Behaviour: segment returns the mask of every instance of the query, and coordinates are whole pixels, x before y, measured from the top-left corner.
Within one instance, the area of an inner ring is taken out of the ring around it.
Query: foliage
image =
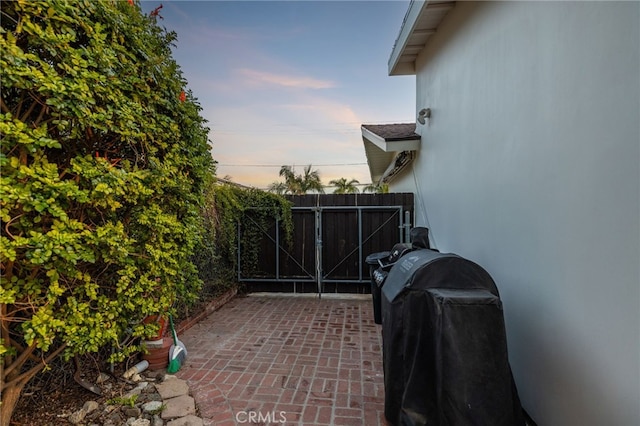
[[[168,311],[176,299],[194,299],[201,284],[190,256],[198,242],[203,188],[213,169],[204,122],[198,104],[185,89],[186,82],[171,55],[171,45],[177,36],[158,27],[152,17],[144,16],[133,2],[114,1],[3,1],[0,37],[2,89],[0,119],[1,150],[0,213],[2,229],[0,258],[2,271],[0,298],[2,324],[0,345],[3,424],[7,424],[19,392],[28,380],[61,352],[66,358],[112,344],[119,360],[136,349],[120,345],[126,336],[152,335],[154,326],[144,326],[139,321],[147,315]],[[23,371],[26,360],[41,359],[36,366]]]
[[[280,194],[303,195],[310,191],[315,191],[318,193],[324,193],[324,191],[318,170],[312,170],[312,164],[305,166],[303,174],[295,174],[293,166],[283,165],[278,174],[285,179],[284,185],[276,182],[270,185],[270,191]]]
[[[105,402],[109,405],[118,405],[123,406],[134,407],[139,395],[138,394],[134,394],[128,397],[115,397],[108,400]]]
[[[269,185],[268,190],[273,193],[280,195],[284,195],[287,194],[288,189],[286,183],[282,182],[273,182],[273,183]]]
[[[275,217],[279,220],[286,244],[291,244],[293,236],[293,224],[291,210],[292,204],[282,196],[256,189],[249,189],[233,185],[219,183],[212,186],[208,203],[211,207],[210,217],[213,222],[211,240],[215,242],[215,250],[222,257],[221,261],[227,266],[227,271],[233,274],[237,273],[238,261],[237,257],[238,241],[238,225],[242,224],[242,264],[250,269],[257,265],[258,247],[255,243],[261,238],[261,228],[266,229],[272,224]]]
[[[232,230],[226,231],[220,228],[218,224],[220,219],[219,211],[225,211],[221,206],[217,206],[215,193],[219,180],[211,179],[205,188],[204,199],[200,212],[201,220],[200,225],[202,236],[199,240],[190,260],[196,265],[199,277],[203,284],[199,290],[195,301],[181,301],[176,306],[176,318],[183,318],[188,317],[192,308],[197,308],[196,304],[208,301],[230,289],[236,285],[236,272],[234,268],[234,257],[229,261],[229,251],[226,246],[227,240],[227,232],[236,233]],[[232,209],[237,208],[232,205]],[[222,243],[217,242],[222,239]]]
[[[347,194],[358,193],[359,191],[356,185],[359,184],[359,181],[355,179],[348,180],[345,178],[338,179],[330,180],[329,184],[336,187],[333,194]]]
[[[375,184],[371,184],[366,186],[363,190],[363,192],[378,193],[389,193],[389,187],[387,183],[383,183]]]

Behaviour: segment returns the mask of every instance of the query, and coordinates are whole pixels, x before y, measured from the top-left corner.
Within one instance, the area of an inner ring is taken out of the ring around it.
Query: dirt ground
[[[50,371],[41,373],[28,384],[22,394],[11,420],[11,426],[49,426],[69,424],[67,417],[72,413],[82,408],[86,401],[95,401],[100,404],[100,408],[93,416],[89,415],[83,424],[110,424],[107,420],[104,408],[108,400],[124,395],[128,391],[137,385],[124,380],[121,374],[126,370],[127,364],[115,365],[113,375],[108,371],[103,371],[109,378],[101,388],[104,393],[100,396],[84,388],[73,379],[74,368],[72,363],[64,363],[58,359],[54,363]],[[94,383],[97,376],[101,371],[90,360],[85,360],[82,370],[84,379],[88,382]],[[200,312],[204,311],[213,297],[193,307],[189,313],[190,317],[196,317]],[[130,359],[128,365],[135,365],[138,360]],[[181,329],[182,321],[176,321],[176,328]]]
[[[72,377],[68,379],[49,380],[45,389],[37,385],[29,387],[24,391],[12,418],[11,425],[30,426],[68,424],[66,417],[81,408],[85,402],[92,400],[97,402],[101,405],[106,405],[107,400],[123,394],[135,386],[119,380],[114,376],[105,383],[110,383],[109,389],[105,388],[102,397],[87,390],[75,382]],[[95,423],[102,424],[99,419],[95,419]]]

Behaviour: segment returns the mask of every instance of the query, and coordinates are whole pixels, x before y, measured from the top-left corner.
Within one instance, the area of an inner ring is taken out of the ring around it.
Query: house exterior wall
[[[640,425],[640,172],[640,2],[458,2],[417,59],[417,111],[427,106],[433,111],[430,121],[416,130],[422,135],[422,147],[411,169],[391,183],[391,190],[416,192],[416,225],[429,226],[435,246],[442,252],[454,252],[482,265],[495,279],[504,301],[510,360],[524,407],[539,425]]]

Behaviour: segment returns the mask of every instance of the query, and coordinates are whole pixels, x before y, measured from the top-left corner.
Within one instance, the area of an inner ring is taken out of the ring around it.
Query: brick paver
[[[188,382],[205,425],[285,424],[290,425],[386,425],[383,414],[384,394],[380,327],[374,323],[371,298],[345,299],[275,296],[237,297],[180,336],[188,350],[188,360],[177,375]]]

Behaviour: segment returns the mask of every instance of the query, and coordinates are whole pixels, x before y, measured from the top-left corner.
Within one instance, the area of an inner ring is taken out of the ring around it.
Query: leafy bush
[[[54,357],[94,352],[105,345],[116,347],[119,360],[137,348],[120,345],[126,336],[144,336],[154,332],[140,323],[142,317],[168,311],[176,300],[193,300],[202,283],[190,258],[199,239],[202,192],[213,169],[207,138],[208,132],[196,101],[184,90],[186,83],[169,50],[176,35],[157,26],[153,17],[144,16],[132,1],[20,1],[3,2],[0,38],[1,59],[0,164],[0,197],[2,285],[0,289],[2,425],[7,424],[22,387]]]
[[[259,247],[256,243],[263,239],[262,229],[268,229],[274,222],[274,218],[278,218],[284,237],[284,244],[291,244],[293,235],[293,225],[291,209],[292,204],[282,196],[261,190],[247,188],[226,184],[217,183],[212,185],[207,198],[209,224],[206,228],[210,230],[210,237],[206,239],[214,243],[212,250],[218,254],[217,265],[226,277],[236,276],[238,267],[238,245],[245,247],[241,252],[244,268],[255,268],[258,262]],[[238,241],[238,224],[242,224],[241,241]]]
[[[192,263],[196,266],[199,277],[203,284],[197,293],[197,298],[190,300],[181,300],[176,306],[176,319],[180,320],[189,316],[192,312],[200,310],[203,305],[228,290],[237,286],[234,267],[228,256],[229,251],[220,244],[219,240],[228,241],[219,230],[217,225],[220,214],[215,203],[215,189],[217,185],[214,181],[210,181],[205,190],[205,199],[201,211],[201,224],[202,238],[199,239],[191,258]]]

